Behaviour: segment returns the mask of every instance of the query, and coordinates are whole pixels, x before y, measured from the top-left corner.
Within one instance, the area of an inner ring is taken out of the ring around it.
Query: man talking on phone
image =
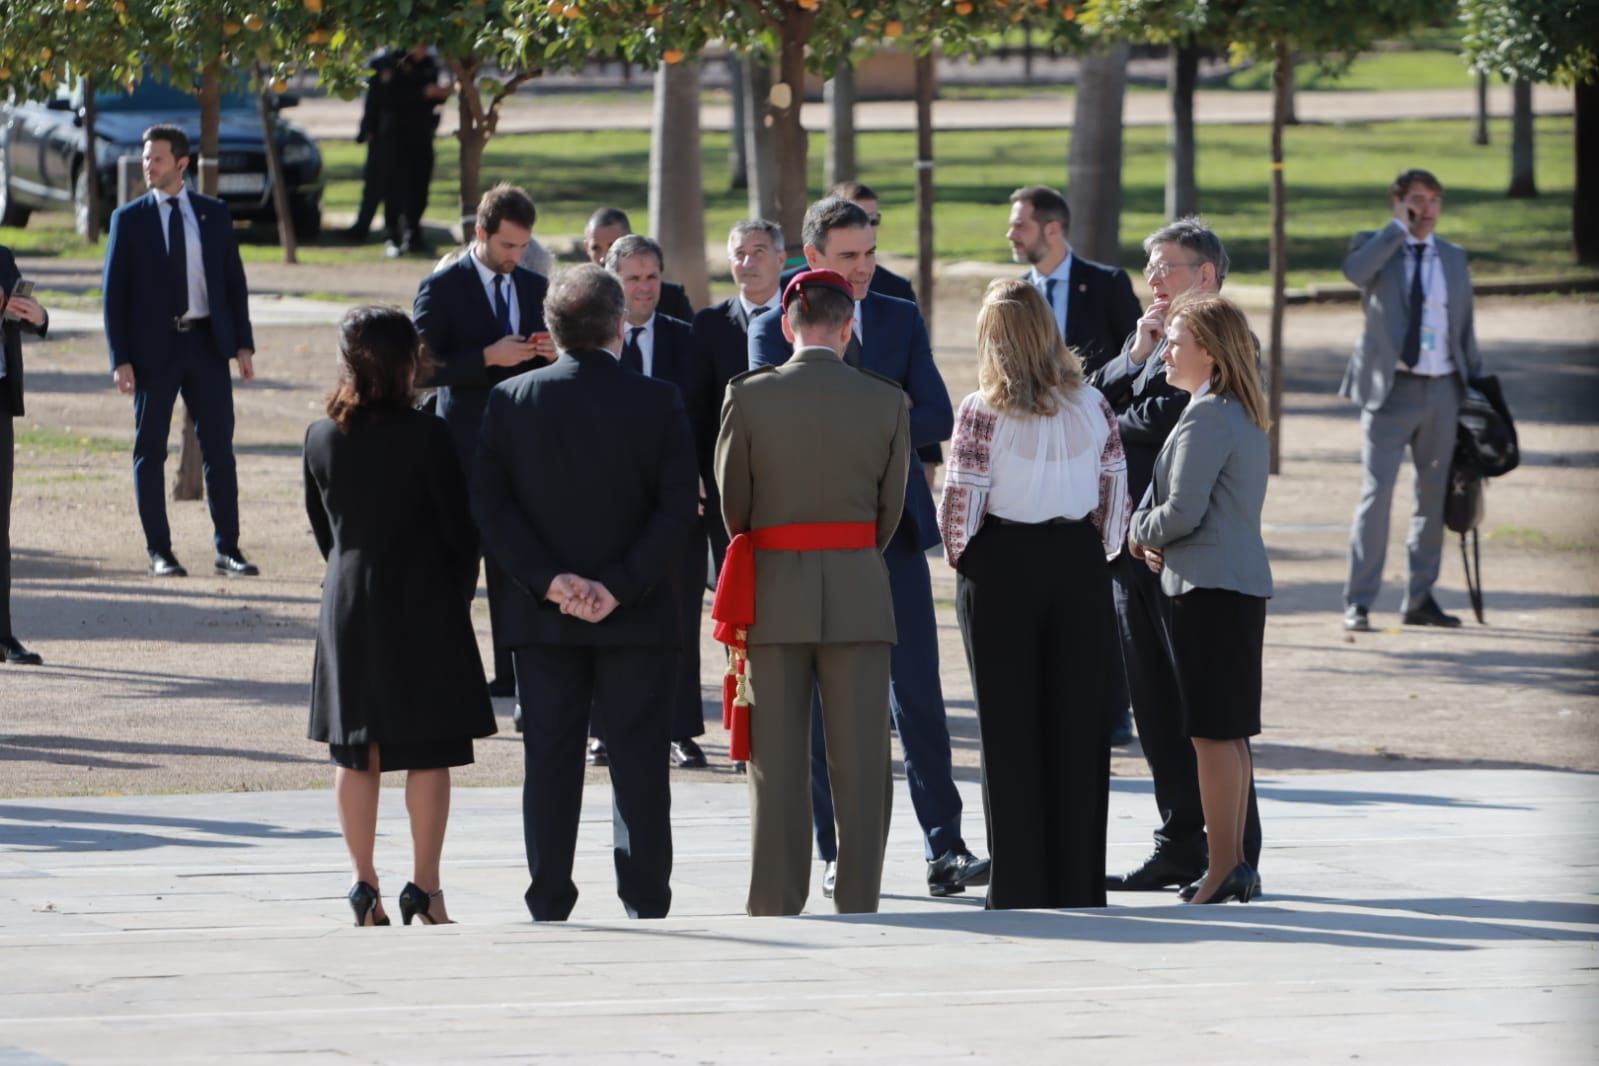
[[[1461,403],[1470,379],[1484,374],[1474,330],[1472,287],[1464,249],[1434,235],[1443,205],[1443,186],[1431,172],[1412,168],[1399,174],[1389,189],[1392,218],[1381,230],[1356,234],[1343,265],[1344,274],[1361,289],[1366,325],[1355,347],[1339,392],[1361,406],[1363,487],[1351,531],[1348,579],[1345,588],[1344,629],[1357,632],[1370,631],[1369,612],[1379,593],[1389,533],[1391,502],[1399,467],[1408,446],[1415,469],[1415,506],[1407,542],[1409,579],[1401,610],[1404,625],[1459,627],[1460,619],[1441,610],[1431,592],[1439,574],[1444,533],[1444,504]]]
[[[437,410],[453,437],[464,480],[469,476],[477,449],[479,429],[490,390],[499,382],[554,360],[556,348],[545,328],[543,309],[548,279],[518,265],[531,239],[537,211],[526,191],[502,182],[484,193],[477,208],[474,239],[466,255],[422,280],[414,302],[413,319],[431,354],[433,364],[426,380],[416,384],[438,388]],[[485,564],[492,631],[495,635],[495,676],[490,685],[491,696],[508,697],[516,694],[511,652],[499,642],[505,626],[500,613],[504,575],[491,558]]]
[[[24,383],[21,332],[24,328],[42,338],[48,330],[48,315],[31,295],[32,283],[21,280],[11,250],[0,244],[0,660],[10,664],[35,665],[42,663],[42,658],[22,645],[15,637],[10,613],[10,561],[9,516],[13,485],[14,461],[14,438],[13,419],[24,414],[23,391]]]

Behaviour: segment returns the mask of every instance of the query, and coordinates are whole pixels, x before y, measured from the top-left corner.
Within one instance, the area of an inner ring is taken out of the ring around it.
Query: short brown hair
[[[1013,204],[1025,201],[1031,206],[1034,220],[1041,226],[1051,221],[1059,222],[1063,236],[1069,232],[1070,218],[1070,210],[1066,200],[1059,192],[1046,186],[1036,185],[1016,189],[1008,199]]]
[[[521,188],[503,182],[497,184],[482,195],[477,209],[476,224],[488,235],[494,235],[502,222],[508,221],[530,231],[536,222],[536,208],[528,193]]]
[[[1081,364],[1063,342],[1053,313],[1033,285],[1022,279],[1002,279],[990,283],[977,316],[978,386],[984,401],[993,409],[1006,414],[1050,416],[1058,411],[1055,389],[1068,395],[1082,383]]]
[[[1263,430],[1269,430],[1271,423],[1260,380],[1260,364],[1258,346],[1244,312],[1230,300],[1220,295],[1191,291],[1176,297],[1168,311],[1166,321],[1170,324],[1181,318],[1197,344],[1215,361],[1210,380],[1213,393],[1231,395],[1241,403],[1252,421]]]
[[[863,199],[875,201],[880,199],[873,189],[865,184],[858,181],[841,181],[833,185],[828,191],[827,196],[841,198],[853,201],[858,201]]]
[[[140,142],[146,144],[155,141],[163,141],[168,144],[175,159],[192,158],[189,138],[181,128],[168,124],[157,124],[145,129]]]
[[[625,310],[625,298],[621,284],[613,275],[598,265],[590,263],[568,269],[558,274],[550,286],[544,304],[544,316],[555,343],[562,351],[605,349],[616,342]]]
[[[339,382],[326,400],[326,412],[342,432],[348,432],[358,414],[376,417],[411,407],[414,381],[425,374],[429,362],[411,318],[397,307],[369,305],[350,308],[339,322]]]

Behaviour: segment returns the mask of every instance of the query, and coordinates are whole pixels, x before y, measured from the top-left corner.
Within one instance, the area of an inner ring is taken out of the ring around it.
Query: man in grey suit
[[[1408,540],[1409,581],[1402,607],[1403,624],[1458,627],[1461,619],[1443,612],[1431,594],[1441,565],[1445,492],[1461,403],[1469,380],[1482,375],[1483,367],[1474,332],[1472,288],[1464,250],[1434,235],[1444,196],[1440,181],[1428,171],[1413,168],[1400,174],[1389,188],[1393,219],[1381,230],[1356,234],[1343,265],[1344,274],[1361,289],[1366,323],[1346,371],[1339,393],[1361,405],[1363,485],[1351,532],[1349,573],[1344,595],[1344,627],[1351,631],[1370,631],[1369,612],[1379,593],[1389,530],[1391,497],[1407,445],[1415,468],[1415,504]]]

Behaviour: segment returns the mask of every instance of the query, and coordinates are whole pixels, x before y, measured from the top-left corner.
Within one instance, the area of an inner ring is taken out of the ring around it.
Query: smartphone
[[[6,298],[7,309],[4,314],[4,318],[13,319],[17,317],[9,308],[9,304],[12,299],[18,297],[30,297],[34,289],[34,281],[25,278],[18,281]]]
[[[548,339],[551,335],[548,331],[537,331],[528,335],[527,339],[527,343],[532,344],[544,339]]]
[[[1406,211],[1410,224],[1413,225],[1417,223],[1419,216],[1415,210],[1407,206]]]

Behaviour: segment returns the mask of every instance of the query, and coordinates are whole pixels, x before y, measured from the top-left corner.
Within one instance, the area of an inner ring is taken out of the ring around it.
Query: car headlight
[[[298,165],[308,163],[315,159],[316,155],[315,148],[308,142],[300,141],[286,143],[282,152],[282,162],[287,165]]]

